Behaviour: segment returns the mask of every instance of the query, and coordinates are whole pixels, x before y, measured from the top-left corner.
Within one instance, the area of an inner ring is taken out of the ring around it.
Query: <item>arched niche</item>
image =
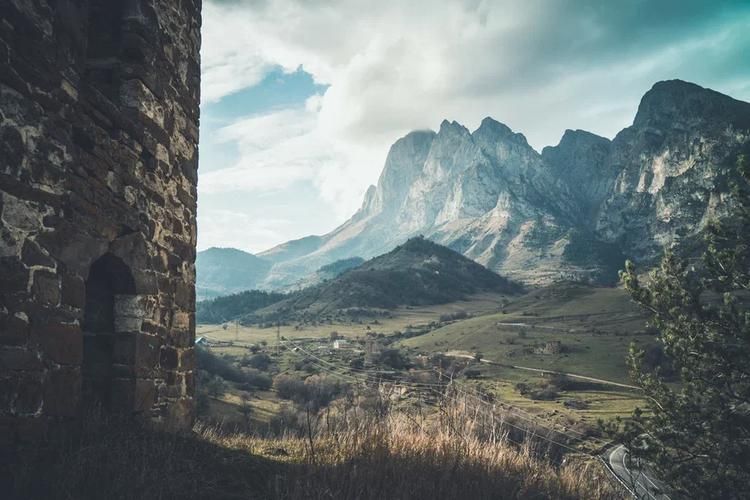
[[[133,334],[139,327],[138,297],[132,272],[122,259],[108,252],[91,264],[86,283],[86,301],[84,309],[83,330],[82,398],[85,407],[99,407],[106,411],[117,409],[126,409],[131,398],[129,394],[132,381],[127,373],[116,373],[116,364],[132,364],[132,357],[128,354],[132,350]]]

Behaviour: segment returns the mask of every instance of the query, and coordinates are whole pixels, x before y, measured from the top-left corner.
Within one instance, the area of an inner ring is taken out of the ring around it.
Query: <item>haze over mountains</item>
[[[611,140],[580,130],[566,130],[558,145],[536,152],[522,135],[489,117],[473,133],[457,122],[444,121],[438,131],[415,131],[398,140],[390,150],[377,186],[370,186],[360,209],[349,220],[328,234],[290,241],[259,254],[253,265],[253,288],[286,289],[314,274],[322,266],[351,257],[369,258],[383,253],[419,234],[457,251],[504,276],[532,285],[572,278],[601,283],[613,282],[626,257],[650,265],[666,245],[688,247],[711,217],[721,216],[732,203],[729,188],[737,155],[750,149],[750,104],[691,83],[675,80],[656,83],[643,97],[633,123]],[[198,284],[205,287],[202,277],[217,274],[216,268],[208,274],[199,256]]]

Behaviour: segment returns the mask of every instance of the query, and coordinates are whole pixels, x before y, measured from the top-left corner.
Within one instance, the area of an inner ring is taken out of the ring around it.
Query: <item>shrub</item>
[[[397,370],[408,368],[410,365],[409,361],[406,355],[398,349],[384,349],[380,355],[379,362],[382,364]]]
[[[254,388],[261,390],[269,390],[272,386],[272,380],[269,375],[253,368],[248,368],[242,371],[245,379],[241,386],[244,390],[250,390]]]
[[[234,382],[243,382],[244,378],[242,370],[223,357],[218,356],[208,348],[201,347],[197,346],[195,350],[196,356],[197,367],[211,374],[222,378],[222,379]]]
[[[259,353],[248,357],[244,357],[241,363],[242,367],[248,367],[263,371],[267,371],[269,367],[272,363],[271,357],[267,354],[263,353]]]
[[[273,378],[273,386],[280,398],[290,400],[298,399],[306,393],[306,389],[303,381],[288,375],[281,374]]]

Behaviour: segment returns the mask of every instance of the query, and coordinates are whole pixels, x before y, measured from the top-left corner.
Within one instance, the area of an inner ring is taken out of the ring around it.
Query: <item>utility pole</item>
[[[277,357],[279,355],[280,341],[280,322],[281,321],[277,320],[276,343],[276,353]]]

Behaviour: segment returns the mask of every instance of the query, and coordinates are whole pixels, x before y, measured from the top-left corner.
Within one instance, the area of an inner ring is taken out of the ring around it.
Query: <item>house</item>
[[[333,342],[333,348],[336,349],[353,349],[354,347],[353,345],[349,343],[346,339],[338,339]]]

